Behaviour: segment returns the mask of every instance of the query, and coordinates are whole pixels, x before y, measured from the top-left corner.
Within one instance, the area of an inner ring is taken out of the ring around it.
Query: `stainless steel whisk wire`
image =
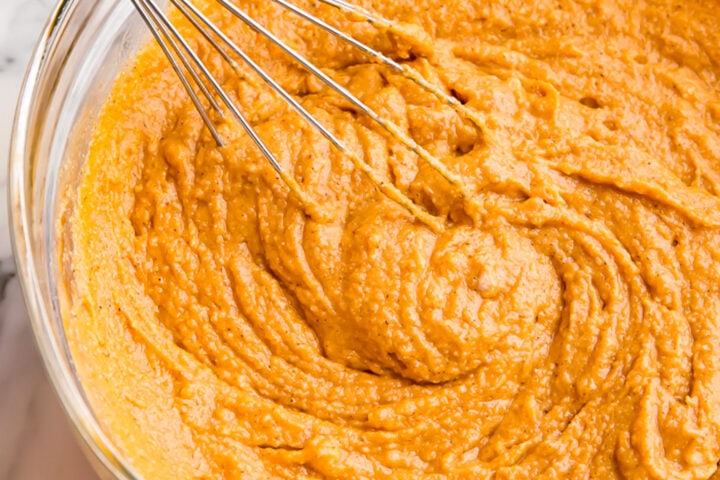
[[[225,105],[282,179],[305,206],[310,209],[313,204],[293,177],[286,172],[246,118],[187,41],[172,23],[166,13],[152,0],[131,0],[170,63],[217,144],[223,147],[224,141],[191,83],[194,82],[213,110],[223,119],[224,113],[220,103]],[[238,64],[228,50],[244,62],[305,120],[352,161],[354,166],[370,178],[382,193],[405,208],[413,215],[435,231],[443,231],[442,222],[410,199],[393,184],[383,179],[363,160],[317,120],[289,93],[189,0],[169,0],[175,6],[234,69],[238,70]],[[353,94],[238,7],[227,0],[214,0],[253,30],[266,38],[359,110],[387,131],[393,137],[427,163],[466,198],[470,196],[460,178],[392,122],[383,118]],[[408,65],[399,63],[286,0],[271,0],[277,4],[359,49],[374,59],[411,80],[448,105],[482,131],[483,121],[453,96],[447,94],[429,82],[417,71]],[[342,0],[317,0],[361,18],[375,26],[392,31],[394,25],[388,20]],[[218,96],[220,104],[211,91]]]

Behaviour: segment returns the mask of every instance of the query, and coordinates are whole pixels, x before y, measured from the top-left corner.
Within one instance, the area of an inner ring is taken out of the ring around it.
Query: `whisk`
[[[206,98],[211,108],[223,119],[224,113],[221,103],[230,111],[290,189],[306,205],[312,204],[293,177],[284,170],[271,151],[187,41],[173,24],[166,13],[152,0],[131,0],[178,76],[204,123],[219,146],[224,146],[224,141],[210,117],[209,111],[203,104],[200,95]],[[237,45],[196,6],[188,0],[169,0],[176,7],[234,69],[238,67],[237,58],[246,63],[285,101],[303,118],[344,154],[389,198],[405,208],[415,217],[438,232],[443,229],[442,222],[409,198],[392,183],[384,179],[313,116],[288,92],[252,59],[249,54]],[[383,128],[393,137],[432,167],[466,199],[469,194],[460,178],[391,121],[379,115],[356,96],[284,42],[240,8],[226,0],[214,0],[256,32],[262,35]],[[417,70],[406,64],[401,64],[286,0],[271,0],[277,4],[357,48],[375,62],[381,63],[411,80],[442,101],[482,130],[482,120],[456,98],[426,80]],[[379,29],[392,32],[396,28],[391,21],[343,0],[317,0],[323,3],[363,19]],[[193,87],[193,83],[201,93],[199,95]]]

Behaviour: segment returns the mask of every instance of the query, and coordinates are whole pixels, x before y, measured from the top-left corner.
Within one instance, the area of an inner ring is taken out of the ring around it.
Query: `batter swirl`
[[[137,469],[148,478],[652,478],[707,479],[716,472],[720,453],[720,94],[720,3],[687,1],[424,1],[359,2],[415,32],[407,37],[383,32],[324,6],[302,4],[312,12],[414,68],[458,98],[484,122],[480,129],[409,81],[271,4],[241,1],[244,8],[402,129],[462,179],[467,197],[372,122],[257,36],[215,10],[215,19],[326,126],[380,174],[440,221],[444,228],[437,233],[381,193],[374,184],[249,72],[239,76],[206,48],[204,54],[235,99],[323,215],[309,215],[238,126],[228,121],[219,126],[229,145],[218,149],[158,48],[148,47],[119,79],[101,115],[78,188],[72,190],[60,225],[69,301],[64,321],[76,365],[99,419]]]

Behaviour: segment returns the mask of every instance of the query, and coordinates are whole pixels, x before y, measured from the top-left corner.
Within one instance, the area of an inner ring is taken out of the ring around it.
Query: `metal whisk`
[[[241,125],[290,189],[307,205],[311,203],[293,177],[285,172],[271,151],[186,40],[172,23],[166,13],[152,0],[131,0],[168,59],[217,144],[223,146],[224,142],[192,84],[194,83],[213,109],[223,118],[223,111],[219,103],[223,103]],[[440,220],[415,203],[391,183],[383,179],[364,161],[347,147],[315,118],[289,93],[284,89],[245,52],[214,24],[190,0],[169,0],[223,57],[232,67],[238,67],[233,54],[247,64],[284,100],[299,114],[337,148],[350,158],[355,167],[368,176],[387,197],[401,205],[417,218],[439,232],[444,228]],[[262,35],[383,128],[395,138],[427,163],[456,188],[464,199],[469,195],[461,180],[444,165],[391,121],[380,116],[348,90],[292,48],[238,7],[227,0],[216,0],[216,2],[258,33]],[[451,107],[482,130],[482,120],[455,98],[429,82],[416,70],[408,65],[399,63],[286,0],[271,0],[293,13],[356,47],[375,61],[386,65],[414,82]],[[380,29],[392,32],[396,28],[391,21],[343,0],[318,0],[323,3],[360,17]]]

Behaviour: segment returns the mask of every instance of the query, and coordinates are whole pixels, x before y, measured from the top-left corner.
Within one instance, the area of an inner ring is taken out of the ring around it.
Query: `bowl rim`
[[[19,93],[10,134],[7,177],[8,181],[7,195],[10,241],[17,274],[23,295],[35,341],[49,379],[66,415],[70,420],[76,436],[80,438],[85,455],[99,474],[111,474],[113,478],[127,480],[138,480],[142,478],[133,470],[128,461],[106,435],[69,367],[70,358],[64,356],[66,352],[51,328],[52,314],[48,311],[39,282],[39,273],[32,240],[32,206],[28,200],[30,194],[26,180],[27,171],[35,162],[31,146],[33,133],[32,116],[40,87],[41,80],[46,72],[58,43],[80,0],[58,0],[48,18],[31,56]]]

